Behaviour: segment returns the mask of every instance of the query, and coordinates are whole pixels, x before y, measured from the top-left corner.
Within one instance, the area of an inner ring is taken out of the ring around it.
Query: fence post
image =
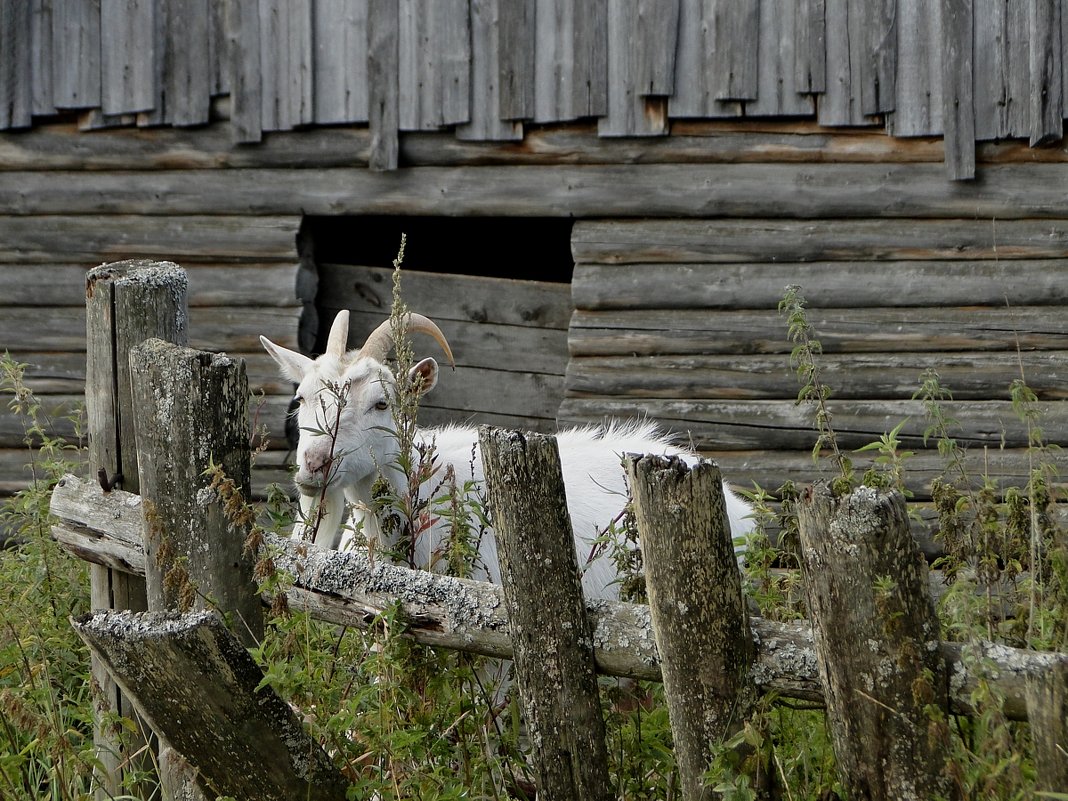
[[[210,486],[209,465],[220,465],[243,499],[248,499],[250,482],[250,447],[247,380],[243,362],[150,338],[130,352],[144,515],[144,541],[149,611],[159,611],[210,608],[232,618],[228,624],[242,642],[249,646],[263,635],[263,609],[253,577],[254,555],[246,551],[245,540],[249,522],[229,519],[225,501]],[[160,749],[160,772],[165,791],[190,786],[191,772],[172,751]]]
[[[1061,661],[1029,675],[1026,682],[1026,698],[1028,717],[1035,750],[1035,763],[1037,775],[1036,791],[1049,793],[1064,792],[1068,787],[1068,663]]]
[[[613,797],[608,775],[604,722],[600,710],[591,627],[587,618],[555,437],[480,427],[479,437],[492,519],[496,533],[504,594],[509,616],[516,671],[534,755],[538,799],[553,801],[581,799],[610,801]]]
[[[758,695],[749,672],[755,653],[727,514],[720,470],[714,463],[703,461],[691,469],[680,459],[655,456],[629,457],[626,462],[641,547],[652,623],[660,656],[665,692],[684,801],[712,798],[712,789],[703,782],[716,745],[738,731],[751,714]]]
[[[187,280],[184,271],[171,262],[132,260],[101,265],[86,273],[86,406],[89,440],[89,459],[92,472],[99,475],[106,489],[114,482],[134,494],[140,490],[134,433],[128,355],[131,348],[150,336],[184,344],[187,336],[186,313]],[[92,565],[90,571],[92,609],[147,609],[144,579],[113,569]],[[98,798],[110,798],[121,794],[122,772],[127,758],[141,749],[145,740],[130,741],[128,754],[98,713],[94,739],[101,770]],[[91,679],[100,692],[98,712],[115,713],[133,719],[134,712],[98,658],[91,659]],[[151,765],[151,759],[143,758],[137,768],[142,771]]]
[[[826,482],[819,482],[802,495],[798,511],[806,589],[832,742],[841,780],[850,797],[886,801],[903,798],[956,798],[955,785],[949,780],[946,748],[936,731],[948,721],[948,672],[940,647],[939,626],[929,593],[926,563],[912,539],[903,495],[863,487],[837,498]]]

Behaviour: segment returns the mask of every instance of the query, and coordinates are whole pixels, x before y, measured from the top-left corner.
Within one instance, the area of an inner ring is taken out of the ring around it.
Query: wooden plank
[[[75,261],[90,263],[123,258],[160,256],[184,262],[191,261],[218,263],[227,259],[295,259],[295,237],[300,218],[291,216],[239,217],[215,216],[144,217],[136,215],[115,215],[99,216],[92,214],[85,216],[48,216],[26,217],[0,216],[0,239],[7,245],[0,253],[0,263],[68,263]]]
[[[190,310],[190,341],[193,346],[204,349],[238,352],[257,352],[261,347],[258,337],[262,334],[287,347],[294,347],[300,308],[195,307]],[[48,320],[36,307],[6,307],[0,319],[0,343],[11,350],[38,350],[75,351],[84,350],[85,323],[84,312],[72,306]]]
[[[757,99],[744,105],[746,116],[812,116],[815,112],[815,106],[812,98],[801,93],[796,81],[795,65],[796,61],[795,46],[797,40],[798,10],[801,0],[787,0],[783,2],[760,2],[758,58],[759,63]]]
[[[666,104],[663,98],[655,98],[642,94],[638,81],[639,53],[634,32],[640,24],[639,0],[615,0],[608,5],[608,63],[607,114],[598,120],[598,134],[603,137],[668,135]]]
[[[898,17],[897,0],[864,0],[861,9],[865,32],[864,46],[865,50],[862,63],[861,110],[865,116],[894,111],[896,96],[896,80],[898,53],[898,36],[897,31]]]
[[[1063,12],[1059,0],[1029,0],[1028,7],[1029,73],[1030,77],[1029,107],[1030,131],[1029,143],[1032,147],[1061,139],[1063,135],[1063,118],[1065,114],[1062,84],[1062,63],[1064,59],[1064,48],[1061,38],[1061,16]]]
[[[752,45],[759,40],[760,7],[759,0],[711,0],[713,35],[711,84],[714,97],[718,100],[753,100],[757,98],[758,84],[758,48]]]
[[[373,171],[395,170],[398,165],[399,141],[399,8],[397,0],[369,0],[368,17],[368,56],[369,124],[371,139],[368,166]]]
[[[576,222],[572,232],[572,254],[577,264],[773,262],[778,261],[885,261],[941,259],[973,262],[980,259],[1055,259],[1068,257],[1068,222],[1018,220],[999,222],[996,227],[982,220],[852,220],[804,221],[739,219],[735,220],[629,220]]]
[[[152,110],[157,103],[156,60],[161,54],[157,54],[155,46],[156,4],[150,0],[100,0],[101,52],[101,107],[104,114],[121,114]],[[197,21],[190,19],[188,23],[194,25]]]
[[[921,0],[899,0],[897,8],[897,67],[895,90],[894,112],[888,119],[888,132],[895,136],[933,136],[943,134],[942,75],[941,52],[943,38],[941,13],[942,3],[928,3]]]
[[[942,53],[943,114],[946,174],[953,181],[969,180],[975,177],[975,141],[978,133],[976,116],[981,110],[977,108],[973,84],[977,77],[973,60],[973,0],[940,0],[944,47]]]
[[[999,351],[1068,349],[1068,322],[1045,306],[1006,309],[1002,307],[968,307],[946,308],[933,315],[930,308],[872,309],[809,309],[809,318],[825,353]],[[572,357],[610,355],[787,353],[793,348],[786,340],[784,320],[775,310],[725,311],[714,314],[701,310],[575,312],[569,334],[569,346]]]
[[[566,330],[571,316],[571,291],[568,284],[426,272],[403,269],[401,281],[402,296],[409,307],[436,320],[444,319],[476,323],[534,327]],[[393,269],[350,265],[319,264],[319,295],[332,300],[323,304],[331,308],[346,308],[368,315],[371,323],[377,315],[380,322],[388,316],[392,301]]]
[[[497,8],[499,32],[499,116],[501,120],[521,120],[533,118],[535,111],[535,20],[537,0],[512,0],[504,2],[497,0]]]
[[[332,124],[350,122],[366,122],[368,118],[368,87],[367,78],[368,34],[367,24],[368,0],[314,0],[313,20],[314,24],[314,122],[321,124]]]
[[[793,400],[734,401],[625,398],[606,398],[588,399],[566,398],[559,409],[560,425],[599,422],[607,418],[647,418],[659,422],[672,431],[686,434],[694,440],[699,448],[801,450],[812,447],[815,435],[812,409],[798,406]],[[879,400],[872,401],[833,400],[828,404],[839,447],[853,449],[867,445],[905,420],[901,433],[902,444],[910,448],[921,446],[926,422],[920,401]],[[953,401],[942,404],[946,413],[960,424],[961,432],[957,439],[961,446],[971,448],[1021,448],[1027,445],[1027,427],[1017,419],[1008,401]],[[1060,403],[1042,404],[1044,431],[1063,432],[1068,421],[1068,413]],[[1050,444],[1063,445],[1062,437],[1052,434]]]
[[[534,122],[556,122],[604,115],[607,111],[607,69],[608,65],[607,28],[607,0],[589,0],[580,4],[568,0],[537,0],[535,18],[535,89]]]
[[[227,0],[227,27],[229,31],[230,63],[230,123],[234,141],[239,143],[258,142],[262,139],[263,97],[260,54],[261,48],[261,38],[259,8],[258,0]]]
[[[581,264],[576,267],[571,287],[575,306],[583,310],[700,308],[713,309],[774,309],[789,284],[800,284],[810,302],[822,308],[845,308],[919,306],[997,306],[1068,305],[1068,261],[1059,259],[1028,261],[905,261],[883,262],[876,271],[869,262],[758,263],[724,264]]]
[[[165,77],[167,93],[166,98],[165,120],[176,126],[201,125],[208,122],[210,117],[211,83],[210,32],[209,25],[211,17],[209,0],[165,0],[167,57]]]
[[[191,306],[267,306],[290,307],[299,304],[295,295],[296,265],[275,263],[255,264],[239,264],[226,265],[203,265],[191,264],[187,272],[190,281],[189,302]],[[4,266],[5,291],[0,300],[0,305],[51,307],[76,306],[84,303],[86,265],[49,265],[44,269],[39,265],[8,264]]]
[[[1005,353],[904,353],[825,354],[819,361],[832,386],[835,399],[909,399],[920,388],[922,371],[932,368],[957,400],[985,400],[995,397],[1007,397],[1011,383],[1023,375],[1041,400],[1065,400],[1068,396],[1068,351],[1027,351],[1007,358]],[[575,398],[613,397],[754,400],[796,398],[798,386],[788,358],[782,353],[773,355],[687,355],[575,357],[567,364],[566,395]]]
[[[264,131],[288,130],[313,122],[313,104],[312,7],[310,3],[291,3],[286,0],[260,0],[260,64],[262,83],[262,127]]]
[[[984,181],[965,185],[948,184],[942,170],[930,164],[873,165],[859,164],[795,165],[777,164],[700,165],[654,164],[637,171],[622,165],[554,166],[522,171],[500,166],[464,168],[413,168],[389,175],[363,169],[339,169],[319,172],[311,185],[301,170],[195,170],[161,171],[133,176],[114,173],[12,172],[0,184],[0,207],[21,215],[79,214],[247,215],[348,214],[483,216],[719,217],[770,214],[779,217],[960,217],[997,222],[980,223],[991,230],[1012,229],[1001,221],[1017,218],[1063,218],[1063,188],[1068,182],[1068,164],[995,165],[984,170]],[[1059,223],[1050,223],[1046,238],[1059,238]]]
[[[100,2],[84,2],[80,0],[54,0],[53,11],[53,81],[54,103],[57,108],[88,108],[99,106],[101,99],[101,49]]]
[[[669,96],[674,93],[676,70],[676,55],[678,43],[681,0],[637,0],[636,40],[634,44],[637,50],[635,81],[637,94],[647,96]]]
[[[1026,136],[1029,132],[1028,113],[1030,102],[1030,75],[1028,33],[1028,7],[1026,3],[1006,3],[999,0],[971,0],[974,7],[974,81],[975,135],[977,139],[989,139]]]
[[[798,0],[795,34],[796,34],[794,72],[797,91],[804,93],[820,93],[825,91],[827,70],[825,4],[825,0]]]
[[[865,31],[862,23],[861,0],[825,0],[825,24],[826,70],[825,89],[818,102],[818,119],[821,126],[859,126],[873,123],[862,114],[861,100],[862,44],[865,40]]]
[[[498,16],[504,13],[498,0],[470,0],[471,42],[471,99],[469,111],[470,122],[457,126],[456,135],[458,140],[495,141],[521,141],[523,137],[523,127],[520,121],[502,118],[500,110],[504,101],[500,84],[500,76],[506,64],[501,42],[502,28]]]
[[[208,32],[210,91],[213,96],[230,94],[231,71],[230,34],[227,24],[227,18],[229,2],[225,3],[211,3],[209,9]]]
[[[399,0],[399,39],[398,46],[399,88],[399,124],[401,130],[430,130],[449,125],[468,122],[470,117],[470,65],[471,47],[467,0]]]
[[[53,0],[30,0],[30,67],[32,86],[32,96],[31,107],[33,115],[51,115],[56,113],[53,95]]]
[[[0,0],[0,130],[30,127],[33,108],[32,51],[32,9],[27,0]]]

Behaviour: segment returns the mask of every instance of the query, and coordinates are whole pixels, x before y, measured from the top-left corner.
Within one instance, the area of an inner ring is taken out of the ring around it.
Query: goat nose
[[[304,460],[306,469],[311,475],[325,474],[330,464],[331,460],[326,452],[316,452],[307,453]]]

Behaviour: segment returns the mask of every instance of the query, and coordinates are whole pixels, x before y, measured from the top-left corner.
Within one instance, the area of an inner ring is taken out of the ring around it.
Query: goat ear
[[[430,391],[436,385],[438,374],[438,365],[434,359],[429,357],[422,360],[412,367],[409,373],[409,380],[415,385],[419,387],[419,394],[424,394]]]
[[[304,377],[311,369],[314,363],[312,359],[304,355],[275,344],[261,335],[259,339],[266,350],[278,364],[284,377],[296,383],[300,383]]]

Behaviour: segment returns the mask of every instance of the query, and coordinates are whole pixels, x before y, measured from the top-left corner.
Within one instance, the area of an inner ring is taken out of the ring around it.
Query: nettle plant
[[[954,398],[935,370],[924,370],[913,398],[924,407],[923,447],[936,447],[943,467],[930,486],[941,554],[933,563],[946,587],[937,604],[944,638],[966,643],[993,641],[1019,647],[1064,651],[1068,646],[1068,531],[1057,509],[1059,478],[1055,462],[1056,446],[1045,441],[1037,395],[1027,384],[1021,363],[1020,375],[1007,389],[1012,408],[1028,431],[1027,479],[1021,487],[971,466],[987,460],[969,460],[959,423],[946,407]],[[779,310],[787,318],[788,338],[795,344],[790,360],[801,384],[797,403],[809,405],[817,435],[812,457],[829,462],[835,471],[834,491],[846,492],[860,485],[898,490],[911,500],[909,469],[914,452],[903,447],[905,420],[850,456],[838,446],[829,401],[833,394],[819,366],[823,348],[808,320],[806,302],[799,286],[786,287]],[[932,720],[932,732],[939,731],[952,755],[955,778],[964,798],[1032,798],[1034,775],[1031,740],[1027,725],[1008,721],[1003,712],[1003,699],[993,687],[982,681],[972,701],[979,713],[971,717],[955,716],[949,721]],[[747,553],[747,589],[763,616],[781,619],[804,615],[796,553],[795,486],[788,484],[771,492],[758,486],[747,495],[755,507],[756,524]],[[798,713],[776,703],[776,713],[753,725],[770,733],[772,763],[782,769],[782,778],[797,797],[812,798],[812,788],[833,787],[818,778],[834,762],[825,737],[810,737],[822,724],[812,719],[797,738]],[[752,797],[743,782],[720,782],[739,798]],[[964,649],[981,676],[979,648]],[[854,462],[869,456],[871,464],[860,474]]]

